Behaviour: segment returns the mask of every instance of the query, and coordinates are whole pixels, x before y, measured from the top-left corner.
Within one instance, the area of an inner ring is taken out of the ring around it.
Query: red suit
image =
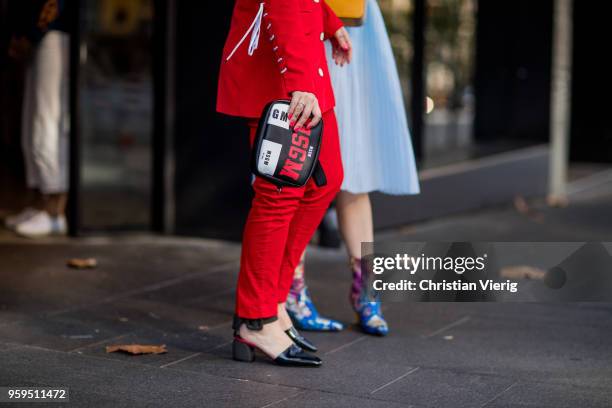
[[[323,115],[324,131],[319,159],[327,180],[327,185],[318,188],[312,179],[302,188],[285,187],[279,192],[276,186],[259,177],[253,184],[255,194],[244,232],[236,304],[236,316],[248,319],[259,319],[277,316],[277,303],[284,303],[288,294],[294,270],[302,253],[340,187],[343,176],[336,119],[333,111],[334,97],[328,71],[323,40],[332,36],[343,25],[323,0],[236,0],[230,31],[224,49],[219,81],[217,110],[222,113],[249,118],[258,118],[266,104],[275,99],[289,99],[293,91],[311,92],[317,96]],[[261,27],[259,42],[248,30],[252,25]],[[252,143],[258,121],[250,120]],[[262,2],[261,21],[256,24]],[[238,46],[243,38],[247,40]]]
[[[293,91],[311,92],[317,96],[322,113],[332,109],[335,103],[327,65],[323,41],[332,36],[343,24],[323,0],[236,0],[230,30],[225,44],[220,72],[217,103],[217,111],[230,115],[253,118],[260,116],[265,105],[275,99],[289,98]],[[244,43],[227,62],[226,59],[247,31],[257,13],[262,1],[265,5],[258,47],[250,57],[247,52],[248,43]]]

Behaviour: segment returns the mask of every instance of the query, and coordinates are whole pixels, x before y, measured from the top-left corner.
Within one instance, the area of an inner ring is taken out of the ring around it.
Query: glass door
[[[420,167],[430,167],[467,159],[473,152],[474,92],[473,91],[475,52],[477,0],[379,0],[393,47],[406,101],[410,111],[414,150],[421,159]]]
[[[468,159],[472,154],[475,103],[473,82],[474,74],[477,0],[428,0],[427,5],[427,22],[425,36],[426,97],[425,104],[424,149],[425,167]]]
[[[153,0],[89,0],[80,2],[79,97],[79,140],[80,184],[78,189],[79,223],[81,231],[121,230],[150,230],[152,217],[153,139]]]

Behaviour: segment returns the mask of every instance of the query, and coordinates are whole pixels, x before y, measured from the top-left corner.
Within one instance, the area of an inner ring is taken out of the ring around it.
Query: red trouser
[[[341,160],[337,123],[334,110],[323,113],[324,129],[319,159],[327,180],[327,185],[318,188],[311,178],[306,185],[300,188],[284,187],[280,193],[275,185],[257,176],[253,185],[255,194],[243,234],[241,261],[236,303],[236,313],[239,317],[249,319],[267,318],[277,316],[277,303],[284,303],[290,290],[293,274],[303,252],[322,219],[329,205],[339,190],[343,179],[343,170]],[[249,122],[251,145],[253,142],[257,125],[256,121]]]

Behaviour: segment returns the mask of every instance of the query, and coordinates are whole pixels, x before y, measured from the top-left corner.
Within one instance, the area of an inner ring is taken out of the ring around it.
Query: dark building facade
[[[233,2],[196,2],[164,0],[82,0],[73,35],[73,140],[71,220],[73,234],[110,230],[139,230],[239,240],[251,196],[246,129],[242,121],[215,113],[217,78],[221,51],[229,26]],[[419,156],[423,194],[417,197],[390,197],[374,194],[375,221],[378,227],[388,227],[507,201],[516,194],[545,194],[547,181],[554,1],[516,1],[457,0],[444,6],[428,0],[380,1],[388,23],[405,92],[414,145]],[[575,2],[571,154],[574,160],[612,162],[612,128],[605,112],[610,83],[601,30],[606,14],[585,2]],[[18,204],[13,200],[24,173],[18,158],[18,87],[15,83],[16,68],[4,58],[2,67],[0,197],[7,208]],[[0,19],[5,17],[10,0],[0,0]],[[3,33],[3,46],[9,33]]]

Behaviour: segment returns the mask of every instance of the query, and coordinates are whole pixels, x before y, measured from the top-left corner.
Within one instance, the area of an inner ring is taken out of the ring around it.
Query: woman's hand
[[[345,28],[341,27],[342,28],[338,29],[331,40],[333,51],[332,56],[336,65],[342,66],[351,62],[352,56],[352,45],[349,34]]]
[[[288,112],[288,116],[290,120],[290,124],[296,129],[302,128],[309,119],[313,116],[309,123],[308,127],[309,129],[317,125],[321,120],[322,115],[317,98],[314,94],[307,92],[294,91],[292,94],[292,98]]]

